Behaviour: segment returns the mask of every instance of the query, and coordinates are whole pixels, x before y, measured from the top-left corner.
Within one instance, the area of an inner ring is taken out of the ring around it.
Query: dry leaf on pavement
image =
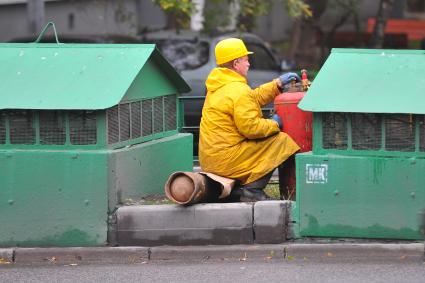
[[[244,256],[245,257],[240,258],[239,261],[246,261],[247,260],[247,256],[245,251]]]
[[[57,261],[57,257],[53,257],[55,256],[48,258],[46,258],[47,261],[52,262],[56,262]]]
[[[10,264],[12,263],[8,260],[3,258],[0,258],[0,264]]]

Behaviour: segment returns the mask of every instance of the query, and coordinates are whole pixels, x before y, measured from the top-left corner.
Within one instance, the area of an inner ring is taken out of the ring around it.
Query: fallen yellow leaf
[[[287,260],[292,260],[296,257],[288,255],[287,258]]]
[[[135,262],[137,258],[134,256],[129,256],[128,259],[129,264],[130,263],[134,263]]]
[[[239,261],[246,261],[247,260],[246,251],[244,254],[244,257],[240,258]]]
[[[0,258],[0,264],[10,264],[12,263],[8,260],[3,258]]]
[[[330,252],[328,252],[327,255],[329,257],[334,257],[334,254]]]

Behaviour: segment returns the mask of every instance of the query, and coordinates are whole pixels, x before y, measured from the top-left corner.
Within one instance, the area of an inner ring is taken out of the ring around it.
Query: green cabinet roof
[[[148,60],[153,60],[158,67],[179,93],[187,92],[191,89],[175,70],[153,45],[149,44],[42,44],[38,43],[16,44],[0,44],[0,109],[77,109],[86,110],[105,109],[118,104],[124,96],[143,67]]]
[[[425,50],[394,50],[360,49],[333,49],[329,57],[321,69],[304,98],[299,105],[300,109],[316,112],[351,112],[374,113],[402,113],[425,114]]]

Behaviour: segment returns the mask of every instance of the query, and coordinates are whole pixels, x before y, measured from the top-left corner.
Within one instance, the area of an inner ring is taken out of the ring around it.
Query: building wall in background
[[[71,1],[60,0],[45,2],[45,22],[51,21],[55,22],[59,34],[118,34],[135,35],[146,29],[155,30],[164,27],[166,22],[166,18],[163,12],[149,0],[77,0]],[[26,4],[21,1],[8,1],[2,0],[0,4],[0,42],[4,42],[16,37],[20,37],[30,35],[28,25]],[[268,15],[262,16],[258,21],[258,25],[254,32],[266,40],[271,42],[284,40],[290,38],[292,22],[280,1],[275,0],[273,7]],[[369,1],[362,0],[359,13],[363,30],[369,18],[375,16],[378,9],[379,0]],[[398,8],[404,6],[405,0],[396,0],[394,17],[403,17]],[[327,19],[331,20],[339,14],[328,12],[323,18],[326,24]],[[340,30],[353,30],[353,23],[348,23]]]
[[[0,5],[0,42],[8,41],[7,40],[17,36],[26,34],[28,30],[28,25],[26,15],[26,9],[25,4],[20,4],[16,5]]]
[[[53,21],[59,34],[71,34],[75,35],[90,34],[112,34],[135,35],[141,30],[145,28],[158,29],[165,25],[165,17],[162,11],[149,0],[128,0],[116,1],[106,0],[102,1],[90,0],[77,0],[75,1],[57,1],[45,3],[45,22]],[[33,35],[29,30],[26,5],[25,3],[19,3],[17,4],[4,4],[0,5],[0,42],[5,42],[14,38],[19,37]]]

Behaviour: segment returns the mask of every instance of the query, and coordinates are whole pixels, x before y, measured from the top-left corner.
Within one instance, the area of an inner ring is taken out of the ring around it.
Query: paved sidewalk
[[[424,244],[414,242],[402,243],[304,243],[290,242],[285,244],[265,245],[227,245],[205,246],[178,246],[136,247],[78,247],[60,248],[56,247],[48,248],[16,248],[0,249],[0,263],[21,264],[51,264],[68,265],[114,263],[130,264],[135,263],[146,263],[158,261],[177,261],[186,262],[191,261],[224,260],[248,261],[253,260],[272,260],[331,261],[350,261],[362,258],[379,261],[385,258],[399,262],[418,262],[422,264],[424,260]]]

